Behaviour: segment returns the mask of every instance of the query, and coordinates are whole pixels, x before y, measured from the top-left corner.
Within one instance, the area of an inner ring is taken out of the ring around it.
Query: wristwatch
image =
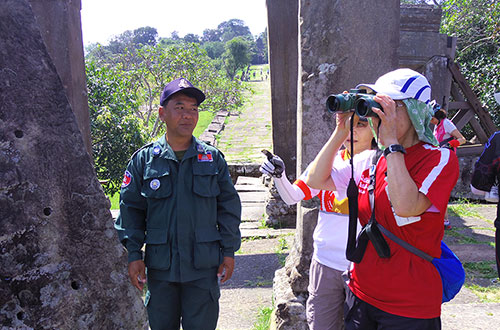
[[[386,157],[390,154],[396,152],[402,152],[400,153],[406,154],[406,151],[402,145],[398,144],[390,144],[384,151],[384,157]]]

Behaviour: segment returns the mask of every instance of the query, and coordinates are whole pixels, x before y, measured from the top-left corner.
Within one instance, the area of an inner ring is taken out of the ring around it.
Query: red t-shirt
[[[391,251],[391,258],[383,259],[378,256],[371,242],[368,245],[362,260],[359,264],[354,264],[349,285],[353,293],[362,300],[388,313],[411,318],[433,318],[441,316],[442,284],[439,273],[431,263],[406,250],[398,244],[385,237]],[[459,169],[456,154],[445,148],[438,148],[421,142],[406,150],[405,163],[410,175],[421,192],[431,201],[432,205],[427,211],[402,226],[398,225],[388,198],[385,174],[387,167],[386,159],[382,156],[378,163],[376,171],[375,212],[376,220],[395,235],[432,256],[440,257],[440,243],[444,234],[443,220],[450,194],[458,179]],[[371,209],[367,187],[370,180],[368,171],[365,171],[359,184],[359,219],[362,226],[367,223],[371,215]],[[399,223],[406,223],[402,217]]]

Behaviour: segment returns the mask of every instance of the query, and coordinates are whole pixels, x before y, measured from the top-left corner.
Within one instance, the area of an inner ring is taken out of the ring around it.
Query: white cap
[[[360,89],[367,88],[376,93],[386,94],[394,100],[400,100],[412,98],[428,104],[431,96],[431,87],[427,79],[421,74],[413,70],[406,68],[402,68],[387,73],[378,78],[375,84],[360,84],[355,88]]]

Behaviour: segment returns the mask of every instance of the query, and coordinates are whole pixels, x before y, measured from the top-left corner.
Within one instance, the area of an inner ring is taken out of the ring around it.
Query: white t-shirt
[[[313,258],[319,263],[328,267],[342,271],[346,270],[349,266],[349,262],[346,258],[346,249],[348,233],[349,221],[347,197],[347,186],[351,177],[350,160],[343,160],[339,151],[334,160],[332,172],[333,179],[333,172],[345,173],[340,177],[346,182],[340,181],[335,192],[326,191],[310,188],[303,181],[307,175],[307,169],[294,184],[300,187],[304,194],[306,199],[316,196],[320,198],[321,204],[318,216],[318,221],[313,234]],[[354,181],[358,184],[364,170],[370,167],[375,150],[367,150],[353,157],[354,169]],[[337,176],[333,183],[337,184],[338,179]],[[361,228],[358,221],[358,234]]]

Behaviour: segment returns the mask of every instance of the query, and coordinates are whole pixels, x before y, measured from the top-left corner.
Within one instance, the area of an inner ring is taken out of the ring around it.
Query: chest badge
[[[153,148],[153,152],[152,152],[154,156],[158,156],[161,152],[161,150],[160,146],[156,146]]]
[[[150,183],[150,188],[153,190],[158,190],[161,184],[159,180],[157,179],[153,179]]]
[[[213,162],[213,160],[212,155],[210,151],[207,151],[206,154],[198,154],[198,162]]]

